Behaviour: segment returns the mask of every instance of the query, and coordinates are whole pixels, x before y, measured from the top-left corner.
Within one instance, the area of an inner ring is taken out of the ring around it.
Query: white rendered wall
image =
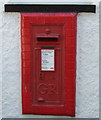
[[[2,45],[2,28],[1,30],[2,24],[2,11],[0,11],[0,120],[2,117],[2,47],[1,49]],[[2,10],[2,5],[0,1],[0,10]]]
[[[99,117],[99,16],[98,12],[95,14],[83,14],[85,13],[78,14],[77,21],[77,67],[76,92],[76,117],[79,118],[95,118]],[[2,101],[2,117],[14,117],[12,118],[19,117],[25,117],[23,118],[32,117],[46,117],[46,116],[34,115],[22,115],[21,110],[21,57],[20,36],[20,14],[18,13],[6,13],[1,11],[2,15],[2,25],[0,28],[3,31],[2,48],[2,92],[3,96]],[[52,116],[47,116],[48,117],[54,117]]]

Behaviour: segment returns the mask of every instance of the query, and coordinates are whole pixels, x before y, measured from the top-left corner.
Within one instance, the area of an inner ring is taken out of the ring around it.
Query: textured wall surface
[[[85,1],[81,0],[71,0],[73,1],[67,0],[50,0],[52,1],[48,0],[39,0],[35,1],[31,0],[7,0],[12,3],[12,2],[16,3],[14,2],[18,3],[19,2],[20,3],[25,2],[26,3],[30,3],[35,2],[33,3],[40,2],[42,3],[47,2],[57,2],[55,3],[60,2],[61,3],[66,2],[68,2],[71,3],[69,2],[74,3],[79,2],[77,3],[81,2],[84,3],[88,2],[86,3],[97,2],[101,0],[83,0]]]
[[[2,45],[2,28],[1,30],[2,26],[2,12],[0,11],[0,118],[1,120],[2,112],[2,47],[1,49]],[[2,9],[2,5],[0,1],[0,10],[3,10]]]
[[[94,118],[99,117],[99,14],[97,13],[95,14],[78,14],[78,18],[77,22],[78,26],[77,31],[77,75],[76,84],[77,88],[76,93],[76,117],[79,118]],[[3,32],[2,47],[2,80],[3,78],[2,85],[2,92],[3,96],[2,100],[3,110],[2,116],[5,117],[36,117],[37,116],[34,115],[22,115],[21,110],[21,65],[20,67],[21,62],[21,58],[20,37],[20,14],[18,13],[6,13],[2,12],[2,18],[3,18],[2,22],[2,26],[0,26],[0,30],[1,28]],[[46,116],[41,116],[39,115],[38,117],[44,117]],[[52,116],[47,116],[48,117],[54,117]]]
[[[94,117],[98,117],[99,105],[99,28],[99,16],[97,13],[96,15],[92,14],[93,15],[89,14],[85,15],[84,14],[80,15],[82,14],[78,15],[78,26],[77,49],[77,93],[77,104],[76,108],[77,112],[77,117]]]

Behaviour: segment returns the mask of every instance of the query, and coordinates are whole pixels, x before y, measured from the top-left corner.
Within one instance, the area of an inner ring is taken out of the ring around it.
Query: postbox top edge
[[[29,16],[27,17],[31,16],[29,17],[38,16],[45,16],[43,17],[48,16],[55,16],[53,17],[58,16],[66,16],[70,17],[68,16],[72,17],[77,16],[78,13],[72,13],[74,12],[68,13],[64,13],[60,12],[62,13],[21,13],[21,16],[24,16],[22,17],[27,16],[25,17]]]

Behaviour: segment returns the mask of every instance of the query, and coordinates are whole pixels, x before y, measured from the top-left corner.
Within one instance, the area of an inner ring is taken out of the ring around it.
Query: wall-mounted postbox
[[[77,14],[75,13],[22,13],[21,16],[21,28],[22,38],[21,42],[22,50],[22,110],[23,114],[37,114],[58,115],[67,115],[74,116],[75,114],[75,89],[76,67],[76,22]]]

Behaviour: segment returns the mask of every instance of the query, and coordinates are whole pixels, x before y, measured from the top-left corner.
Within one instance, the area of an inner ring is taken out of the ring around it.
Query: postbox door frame
[[[22,65],[22,113],[25,114],[38,114],[57,115],[62,115],[75,116],[75,103],[76,85],[76,41],[77,23],[77,14],[75,13],[21,13],[21,47]],[[65,33],[66,31],[65,48],[65,65],[64,63],[65,71],[65,92],[64,90],[65,95],[64,106],[61,106],[61,110],[58,106],[51,108],[53,107],[43,107],[45,108],[41,110],[41,107],[38,106],[36,107],[32,105],[32,92],[31,84],[32,86],[31,73],[32,68],[31,63],[31,59],[32,59],[31,55],[33,50],[31,48],[31,25],[35,24],[36,25],[42,25],[45,20],[45,23],[58,24],[63,24],[65,28],[64,31]]]

